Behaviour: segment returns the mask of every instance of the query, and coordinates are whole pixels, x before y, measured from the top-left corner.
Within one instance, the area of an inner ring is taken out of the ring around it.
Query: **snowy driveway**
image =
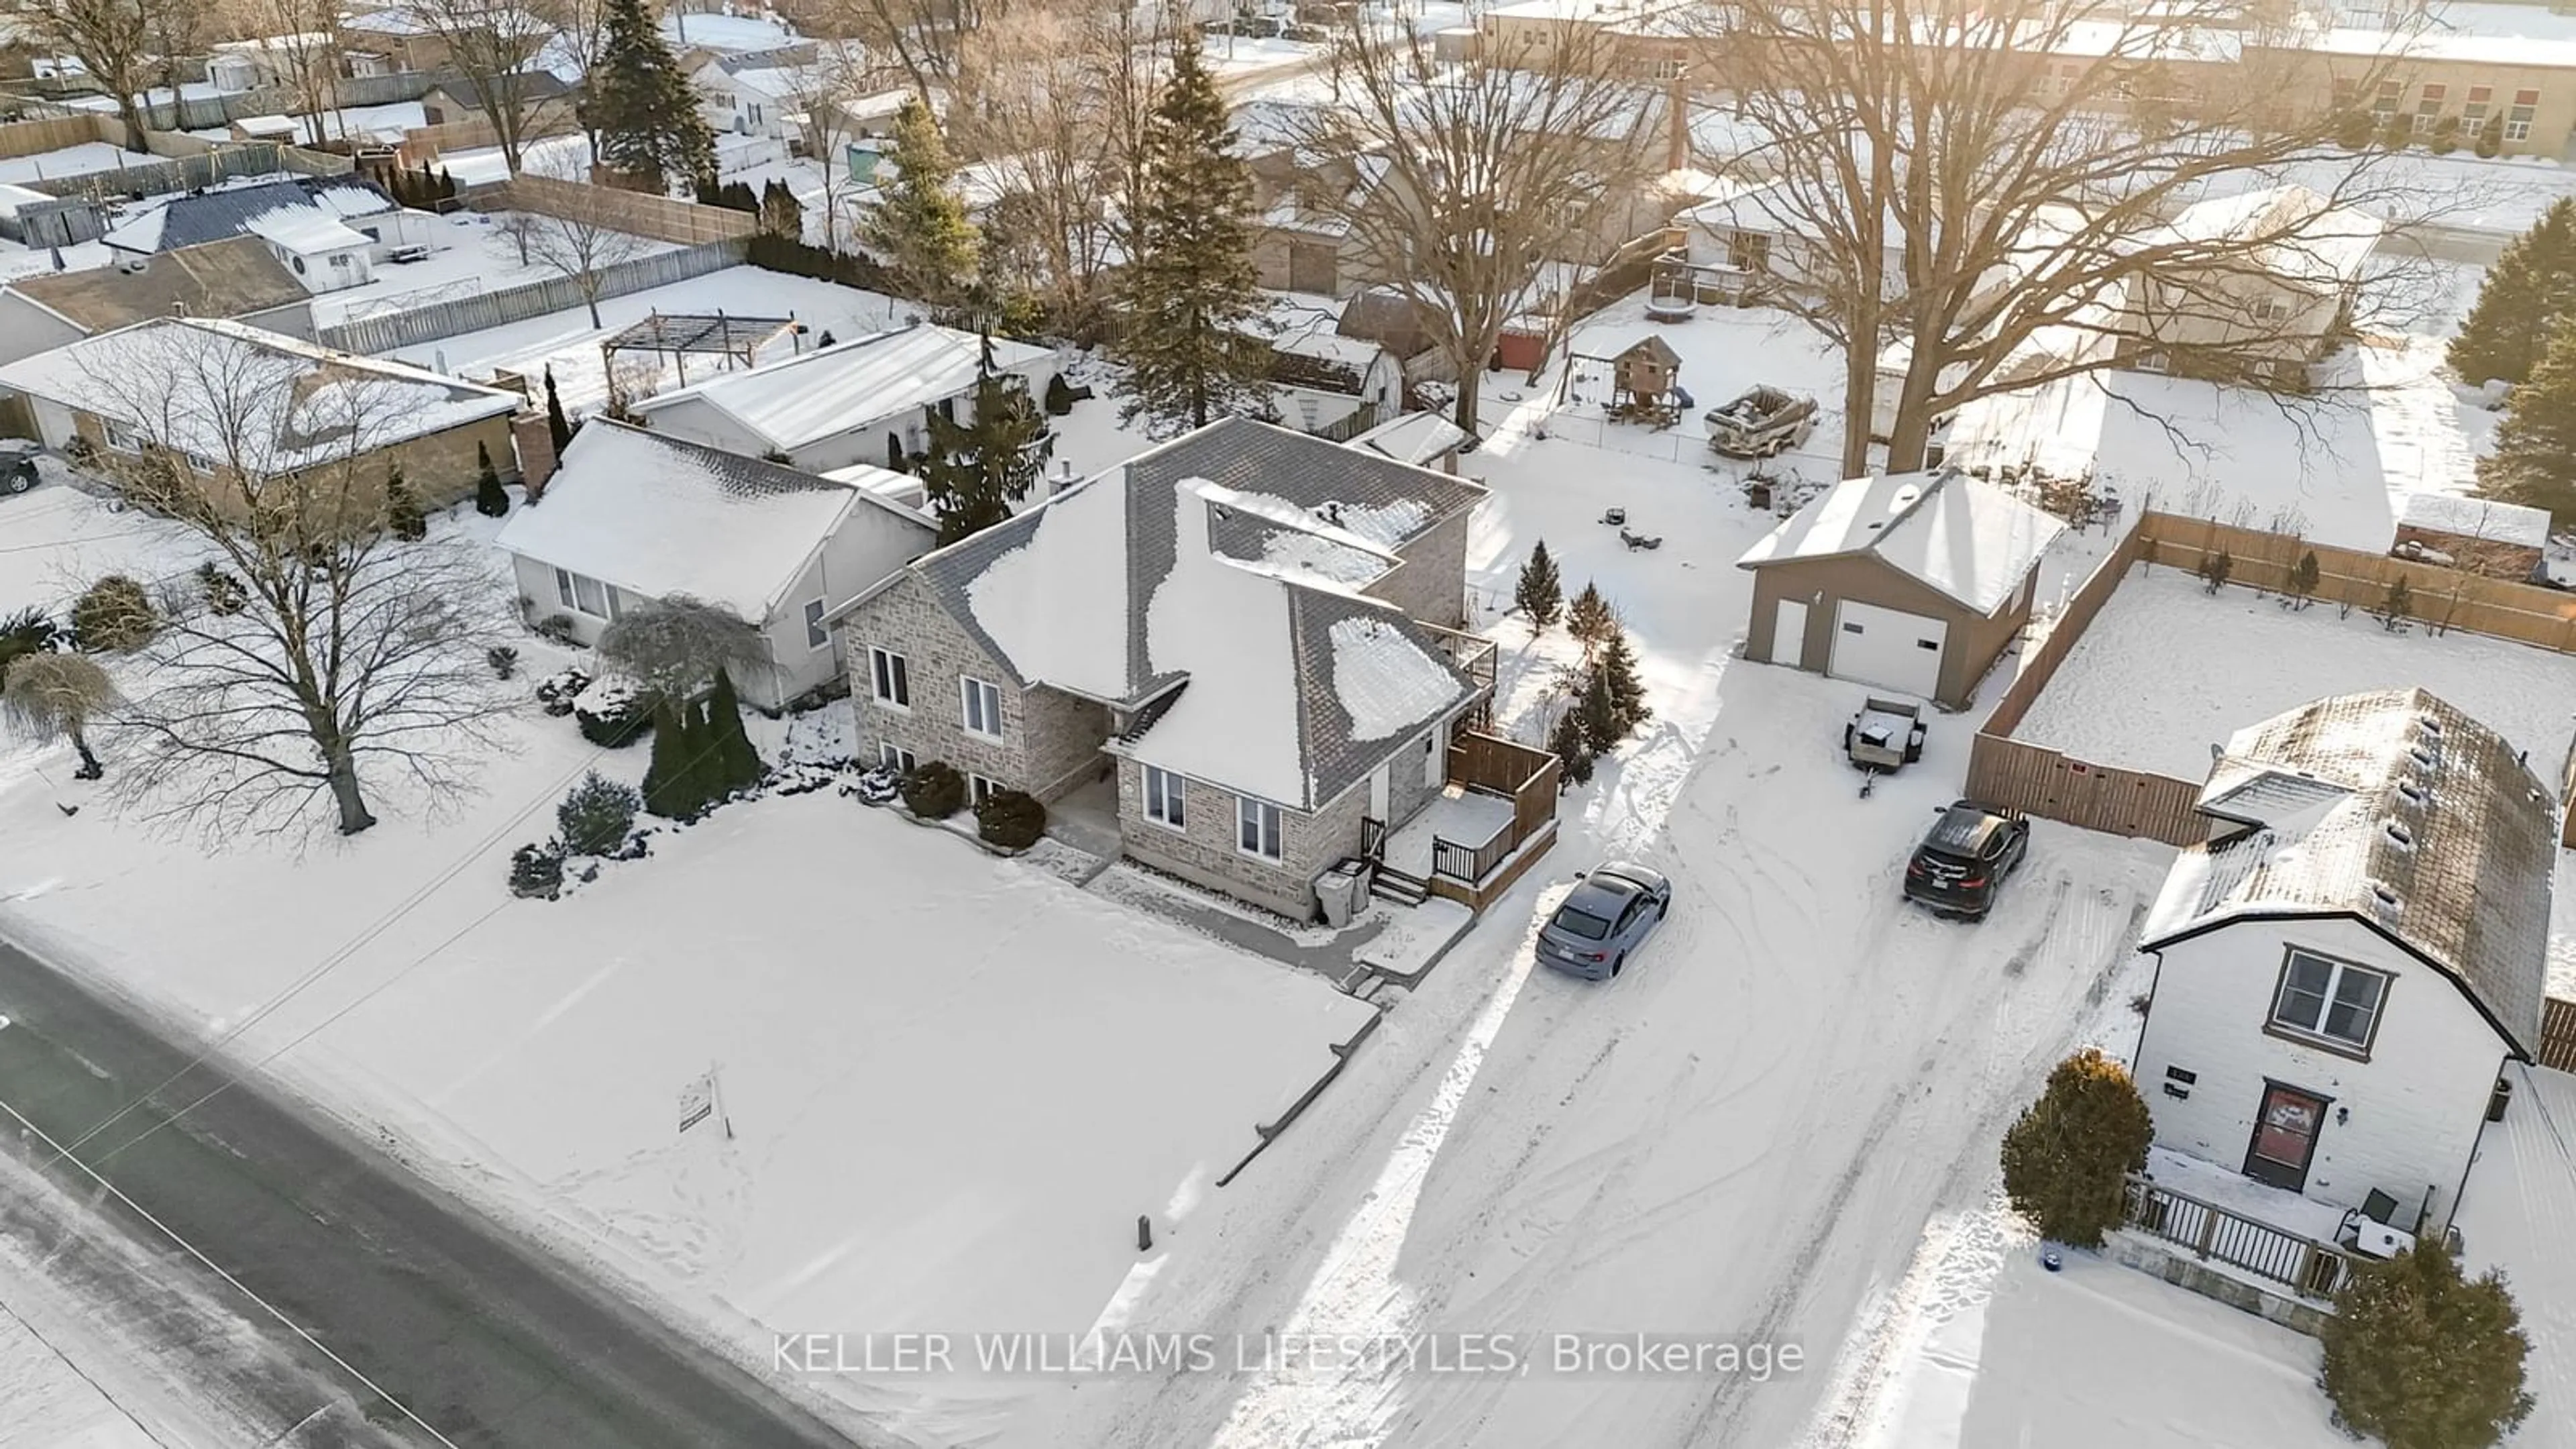
[[[1810,1368],[1760,1385],[1745,1377],[1611,1378],[1485,1373],[1190,1375],[1115,1384],[1025,1417],[1039,1443],[1156,1446],[1793,1444],[1837,1372],[1870,1374],[1875,1342],[1853,1319],[1902,1274],[1931,1211],[1982,1189],[1996,1139],[2124,960],[2164,851],[2041,825],[2029,866],[1984,925],[1947,924],[1901,905],[1897,880],[1911,843],[1962,767],[1967,727],[1936,727],[1928,760],[1862,802],[1833,745],[1851,688],[1778,670],[1727,663],[1700,762],[1643,857],[1677,880],[1674,915],[1622,981],[1593,987],[1530,969],[1530,926],[1599,843],[1577,830],[1546,865],[1553,882],[1499,905],[1291,1137],[1260,1163],[1212,1226],[1220,1243],[1193,1245],[1128,1327],[1203,1332],[1503,1334],[1533,1346],[1555,1334],[1630,1332],[1802,1344]]]

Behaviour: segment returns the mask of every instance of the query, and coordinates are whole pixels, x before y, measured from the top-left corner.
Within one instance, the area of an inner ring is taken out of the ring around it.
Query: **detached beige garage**
[[[2065,525],[2000,488],[1958,474],[1911,474],[1844,481],[1821,494],[1753,547],[1738,562],[1756,575],[1745,656],[1923,697],[1952,709],[1966,706],[1985,672],[2024,626],[2031,612],[2037,564]]]

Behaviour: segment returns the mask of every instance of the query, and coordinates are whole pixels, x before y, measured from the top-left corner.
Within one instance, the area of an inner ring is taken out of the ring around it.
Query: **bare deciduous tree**
[[[707,686],[721,669],[737,675],[769,665],[768,651],[759,630],[730,609],[685,595],[672,595],[646,605],[629,608],[602,630],[596,648],[599,657],[668,699],[685,701]]]
[[[7,672],[5,689],[0,689],[0,717],[15,730],[41,742],[62,739],[71,744],[80,762],[74,778],[94,780],[103,777],[103,768],[88,743],[87,730],[117,702],[117,690],[105,670],[89,657],[75,653],[39,652],[19,658]]]
[[[815,60],[794,70],[791,97],[807,152],[816,162],[821,172],[821,245],[841,249],[855,237],[854,219],[849,213],[857,188],[848,175],[848,149],[868,132],[852,108],[886,87],[887,75],[878,68],[865,49],[854,42],[830,41],[817,44]]]
[[[453,403],[446,385],[389,372],[322,365],[231,324],[179,320],[123,332],[83,357],[85,381],[100,413],[129,421],[137,449],[102,453],[100,467],[123,499],[178,522],[238,584],[218,607],[177,608],[137,656],[129,700],[110,721],[126,763],[118,789],[161,818],[190,824],[213,838],[310,828],[322,806],[344,835],[375,824],[371,796],[398,781],[432,804],[469,786],[469,766],[507,702],[482,657],[482,645],[509,625],[485,554],[458,537],[402,544],[385,531],[384,445],[415,430],[421,411]]]
[[[457,76],[470,101],[491,126],[505,165],[515,175],[531,142],[571,131],[573,124],[570,103],[552,97],[552,87],[539,84],[548,78],[533,69],[533,62],[557,29],[557,19],[513,4],[494,4],[492,0],[400,0],[399,10],[444,43],[449,55],[445,66]],[[583,0],[562,0],[568,9],[563,22],[578,21]]]
[[[1346,222],[1364,268],[1412,301],[1431,339],[1458,370],[1456,422],[1474,431],[1481,376],[1507,323],[1537,302],[1548,264],[1594,265],[1618,242],[1640,184],[1658,164],[1662,98],[1622,73],[1612,36],[1600,27],[1567,22],[1516,42],[1489,41],[1468,61],[1435,60],[1428,39],[1410,27],[1387,27],[1355,14],[1338,28],[1328,66],[1337,104],[1304,112],[1291,128],[1298,144],[1320,157],[1353,160],[1377,177],[1375,184],[1321,193],[1312,203]]]
[[[114,98],[126,129],[128,150],[143,151],[148,127],[141,99],[154,74],[156,41],[173,27],[168,12],[187,8],[175,0],[34,0],[20,13],[34,42],[55,54],[77,59],[91,77]]]
[[[537,204],[513,209],[495,222],[496,239],[514,247],[522,265],[541,265],[570,280],[586,304],[593,328],[604,326],[598,309],[608,268],[646,254],[653,244],[646,238],[619,228],[625,218],[626,194],[564,175],[577,169],[575,160],[544,152],[535,157],[527,175],[545,185],[543,198],[523,195],[522,199]]]
[[[294,110],[306,144],[316,146],[344,132],[333,120],[342,107],[338,83],[343,51],[342,15],[333,0],[235,0],[224,9],[222,22],[229,31],[254,38],[265,69],[293,99]]]
[[[2147,10],[2110,0],[2008,0],[1967,9],[1860,0],[1743,0],[1719,20],[1705,52],[1736,82],[1735,106],[1758,143],[1731,163],[1763,186],[1749,202],[1800,254],[1769,294],[1846,353],[1844,473],[1864,473],[1883,350],[1897,390],[1887,442],[1890,470],[1919,468],[1935,421],[1976,399],[2118,365],[2122,338],[2149,335],[2174,371],[2231,373],[2317,322],[2311,307],[2275,311],[2269,280],[2304,272],[2310,282],[2347,276],[2351,250],[2370,246],[2356,211],[2395,221],[2424,219],[2426,205],[2372,159],[2331,149],[2403,61],[2407,31],[2392,34],[2385,55],[2349,57],[2331,89],[2317,51],[2260,45],[2222,0],[2188,0]],[[2311,192],[2186,229],[2170,225],[2190,204],[2263,190],[2291,179]]]

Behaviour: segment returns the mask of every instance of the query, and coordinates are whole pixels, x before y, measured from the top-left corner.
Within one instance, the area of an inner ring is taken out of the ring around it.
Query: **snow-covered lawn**
[[[563,274],[540,261],[521,263],[515,248],[488,213],[465,211],[447,217],[428,259],[410,263],[378,262],[370,284],[319,294],[311,301],[317,325],[329,326],[376,315],[424,308],[489,291],[553,279]],[[676,249],[672,244],[638,238],[633,255],[642,256]]]
[[[122,571],[149,582],[182,571],[196,555],[181,528],[133,510],[113,511],[106,502],[57,481],[17,497],[0,497],[0,615],[31,605],[58,611],[101,576]],[[59,479],[60,465],[48,461],[42,465],[45,477]]]
[[[794,42],[793,28],[781,20],[761,16],[676,12],[664,15],[660,22],[660,35],[677,50],[700,47],[723,53],[740,53],[774,49]]]
[[[1707,450],[1702,414],[1761,382],[1816,397],[1820,408],[1817,429],[1801,448],[1771,464],[1770,472],[1825,482],[1837,476],[1842,439],[1843,366],[1840,353],[1789,313],[1766,308],[1700,307],[1689,321],[1662,325],[1645,319],[1643,292],[1623,299],[1576,326],[1567,351],[1580,356],[1562,406],[1545,420],[1549,435],[1600,447],[1605,451],[1691,465],[1720,461]],[[1678,381],[1694,400],[1676,427],[1659,431],[1641,425],[1609,422],[1602,415],[1612,393],[1607,359],[1648,336],[1661,338],[1681,356]],[[1487,375],[1484,396],[1506,404],[1514,393],[1555,406],[1557,369],[1542,384],[1527,384],[1516,371]],[[1726,461],[1728,471],[1739,475],[1747,465]]]
[[[155,164],[160,159],[147,153],[132,152],[107,142],[88,142],[47,152],[0,159],[0,183],[17,184],[40,179],[54,179],[112,171],[131,165]]]
[[[2172,567],[2137,567],[2061,665],[2014,735],[2091,762],[2198,780],[2208,772],[2211,747],[2246,726],[2319,697],[2380,688],[2425,687],[2523,747],[2544,777],[2564,758],[2576,712],[2576,659],[2508,641],[2457,632],[2431,638],[2420,621],[2409,633],[2391,634],[2360,610],[2341,620],[2332,601],[2294,611],[2235,586],[2209,597],[2198,580]],[[2439,600],[2424,598],[2417,612],[2437,613]]]
[[[728,313],[747,316],[794,316],[810,325],[809,347],[829,330],[839,341],[901,324],[908,314],[890,298],[829,283],[745,266],[732,268],[599,303],[604,328],[592,329],[586,309],[576,308],[384,355],[454,373],[479,376],[501,367],[535,378],[551,365],[564,406],[579,415],[604,407],[608,384],[598,344],[604,336],[656,313]],[[691,381],[703,380],[712,363],[700,358],[691,367]],[[677,385],[676,368],[665,368],[664,386]]]
[[[2526,1364],[2527,1386],[2541,1405],[2510,1442],[2513,1449],[2576,1449],[2576,1254],[2569,1247],[2576,1239],[2576,1076],[2540,1068],[2513,1069],[2514,1096],[2503,1123],[2489,1128],[2461,1203],[2457,1223],[2464,1241],[2463,1266],[2474,1274],[2489,1266],[2501,1268],[2517,1301],[2533,1350]]]

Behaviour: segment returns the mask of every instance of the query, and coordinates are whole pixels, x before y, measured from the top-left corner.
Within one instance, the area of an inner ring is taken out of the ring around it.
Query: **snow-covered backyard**
[[[2198,780],[2208,773],[2211,747],[2246,726],[2322,696],[2382,688],[2425,687],[2524,747],[2544,777],[2563,759],[2576,721],[2576,657],[2459,631],[2432,638],[2420,621],[2409,632],[2392,634],[2359,609],[2342,619],[2332,601],[2295,611],[2236,586],[2210,596],[2198,580],[2174,567],[2136,566],[2067,657],[2013,735],[2094,763]]]
[[[88,142],[52,151],[0,159],[0,183],[21,184],[32,180],[55,179],[113,171],[129,165],[158,164],[160,158],[144,153],[130,151],[106,142]]]
[[[675,284],[600,301],[601,328],[590,327],[587,311],[578,308],[382,355],[463,375],[485,376],[495,369],[510,369],[534,378],[552,367],[564,407],[578,415],[599,411],[607,400],[607,376],[598,344],[603,337],[658,312],[793,317],[809,324],[808,347],[828,331],[841,341],[901,324],[909,314],[888,298],[824,282],[746,266],[729,268]],[[691,380],[702,380],[711,361],[700,359]],[[665,367],[663,386],[676,384],[676,368]]]

